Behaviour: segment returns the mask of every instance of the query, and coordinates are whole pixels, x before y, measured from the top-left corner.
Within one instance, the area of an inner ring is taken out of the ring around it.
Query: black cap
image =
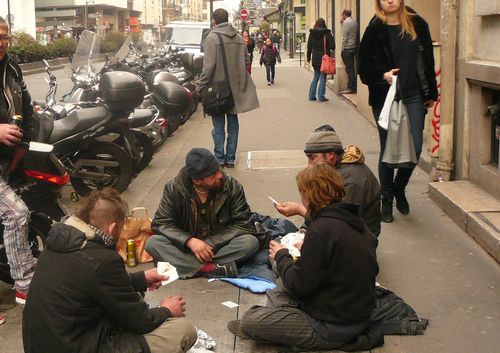
[[[192,148],[186,156],[186,171],[189,178],[194,179],[203,179],[215,173],[219,169],[220,165],[215,157],[208,149],[202,148]]]

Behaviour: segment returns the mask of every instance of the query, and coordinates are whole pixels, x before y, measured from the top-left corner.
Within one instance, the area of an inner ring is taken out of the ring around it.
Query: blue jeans
[[[394,178],[395,169],[391,168],[384,163],[381,162],[383,157],[387,135],[387,131],[382,128],[377,124],[379,134],[380,146],[381,146],[378,166],[381,189],[381,194],[383,199],[392,200],[394,193],[404,192],[412,174],[414,168],[399,168]],[[414,144],[417,160],[418,160],[422,151],[423,139],[423,133],[425,118],[427,111],[423,105],[423,101],[421,97],[416,97],[409,100],[405,103],[409,117],[410,127]],[[372,107],[373,114],[377,122],[382,109],[382,107]]]
[[[214,142],[214,154],[220,164],[229,163],[234,163],[236,152],[238,139],[239,127],[238,117],[237,114],[223,114],[223,115],[212,116],[213,127],[212,134]],[[226,139],[225,127],[226,117],[227,115],[227,139],[226,148],[224,152],[224,143]]]
[[[275,74],[275,65],[269,65],[267,64],[265,65],[266,69],[266,77],[268,82],[274,82]]]
[[[316,99],[316,91],[318,91],[318,99],[322,99],[325,98],[326,82],[326,74],[321,72],[319,68],[314,68],[314,76],[310,86],[309,93],[309,99],[312,100]],[[318,85],[318,80],[319,82],[319,88]]]

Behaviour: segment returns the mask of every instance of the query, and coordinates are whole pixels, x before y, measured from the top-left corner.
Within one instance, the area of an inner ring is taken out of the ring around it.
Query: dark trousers
[[[394,193],[404,192],[412,174],[414,168],[403,168],[397,169],[397,172],[382,161],[387,135],[387,130],[382,129],[378,124],[378,119],[383,107],[372,107],[373,114],[377,122],[380,144],[380,153],[378,167],[382,199],[387,199],[392,201]],[[421,97],[417,97],[409,100],[405,103],[409,117],[410,127],[415,148],[416,155],[418,160],[422,151],[423,139],[423,133],[425,118],[427,111],[423,105],[423,101]]]
[[[356,49],[346,49],[341,51],[341,56],[345,66],[346,71],[348,78],[348,84],[347,88],[355,93],[357,86],[357,81],[355,63],[356,53]]]
[[[266,64],[265,66],[266,68],[266,77],[268,82],[273,81],[274,81],[275,75],[275,65],[270,65]]]

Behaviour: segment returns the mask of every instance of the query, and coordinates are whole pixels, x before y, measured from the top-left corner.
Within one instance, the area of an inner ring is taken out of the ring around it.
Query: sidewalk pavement
[[[442,353],[496,352],[500,343],[500,268],[496,262],[430,199],[427,191],[429,176],[417,167],[407,190],[412,212],[406,216],[395,213],[395,223],[384,224],[379,238],[378,257],[380,272],[377,281],[397,293],[414,308],[421,317],[430,319],[430,324],[424,336],[387,336],[385,345],[373,352],[382,353]],[[309,102],[306,95],[312,74],[298,66],[297,60],[285,60],[277,67],[275,85],[267,88],[264,68],[254,67],[252,75],[257,86],[261,109],[240,116],[240,134],[236,169],[225,169],[242,183],[252,210],[278,217],[267,194],[279,201],[300,200],[295,183],[295,175],[307,163],[302,151],[308,132],[323,124],[331,124],[337,131],[344,144],[356,144],[364,151],[368,165],[377,175],[378,137],[375,128],[348,103],[327,91],[329,102]],[[276,348],[234,338],[226,329],[227,321],[240,317],[252,305],[265,303],[265,296],[255,295],[222,282],[207,282],[204,278],[184,281],[179,280],[157,291],[149,293],[146,298],[154,306],[166,295],[181,293],[187,300],[187,317],[217,340],[216,352],[277,352]],[[193,147],[206,147],[212,150],[211,121],[199,112],[168,140],[162,150],[156,154],[151,164],[134,181],[124,195],[131,207],[146,206],[152,215],[157,207],[166,182],[175,176],[184,163],[185,154]],[[21,306],[6,311],[8,322],[0,327],[0,347],[7,352],[22,352],[20,330]],[[13,299],[12,292],[0,287],[4,302]],[[238,308],[230,309],[220,304],[228,300],[240,304]],[[292,219],[297,225],[301,219]]]

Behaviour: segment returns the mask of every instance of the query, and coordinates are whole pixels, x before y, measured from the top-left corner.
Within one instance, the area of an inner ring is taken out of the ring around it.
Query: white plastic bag
[[[392,104],[394,100],[396,93],[397,76],[393,74],[392,80],[392,84],[388,92],[381,112],[379,116],[378,122],[379,126],[385,130],[388,130],[390,113]]]

